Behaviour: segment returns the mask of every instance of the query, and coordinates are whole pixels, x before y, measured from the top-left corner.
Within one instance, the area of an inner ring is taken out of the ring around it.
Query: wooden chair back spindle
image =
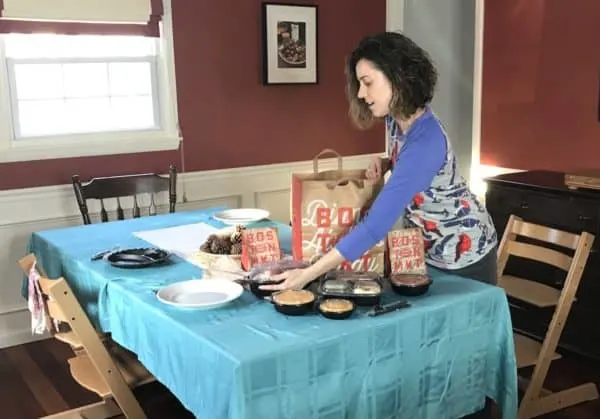
[[[89,213],[88,200],[98,200],[100,205],[100,218],[103,223],[110,220],[105,206],[106,200],[115,199],[117,204],[116,212],[118,220],[124,220],[125,212],[122,206],[122,198],[133,197],[133,203],[131,214],[133,218],[138,218],[144,214],[153,215],[157,213],[155,198],[158,193],[168,192],[169,212],[174,214],[177,200],[177,170],[173,164],[169,169],[169,177],[164,177],[154,173],[94,178],[88,182],[82,182],[77,174],[72,177],[72,181],[76,200],[83,219],[84,224],[91,224],[92,220]],[[149,195],[149,207],[147,211],[141,211],[138,200],[143,195]]]

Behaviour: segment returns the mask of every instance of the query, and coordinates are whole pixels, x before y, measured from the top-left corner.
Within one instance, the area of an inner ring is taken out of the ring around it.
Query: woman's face
[[[391,101],[393,94],[391,84],[385,74],[376,68],[372,62],[361,58],[356,65],[356,74],[359,84],[359,89],[357,94],[358,98],[364,100],[374,117],[383,117],[388,114]]]

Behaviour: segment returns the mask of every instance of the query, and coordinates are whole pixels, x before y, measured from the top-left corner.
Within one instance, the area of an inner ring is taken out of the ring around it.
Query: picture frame
[[[318,21],[318,6],[316,5],[262,2],[262,84],[267,85],[318,84],[318,35],[317,31]]]

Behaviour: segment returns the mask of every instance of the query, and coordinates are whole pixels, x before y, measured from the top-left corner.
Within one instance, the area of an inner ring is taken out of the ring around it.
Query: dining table
[[[135,354],[156,379],[170,390],[190,412],[200,419],[323,419],[460,418],[482,409],[487,397],[496,401],[504,419],[517,418],[517,373],[511,320],[505,292],[500,288],[428,267],[428,275],[434,280],[426,294],[412,297],[402,296],[385,287],[382,303],[406,299],[411,306],[378,316],[368,316],[368,308],[358,307],[349,319],[333,320],[314,312],[299,316],[288,316],[276,311],[273,304],[247,291],[225,306],[205,310],[175,307],[158,300],[157,289],[182,281],[203,278],[203,269],[180,254],[173,254],[167,263],[140,269],[125,269],[113,266],[104,258],[92,260],[93,256],[107,249],[153,247],[136,233],[201,223],[219,228],[226,227],[213,216],[220,208],[209,208],[123,220],[40,231],[31,235],[28,250],[35,254],[42,269],[50,278],[65,277],[95,327]],[[292,231],[288,225],[264,219],[256,225],[276,227],[284,253],[291,253]]]

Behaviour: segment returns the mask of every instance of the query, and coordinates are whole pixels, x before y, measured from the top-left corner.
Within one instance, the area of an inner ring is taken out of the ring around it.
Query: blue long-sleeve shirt
[[[429,188],[434,178],[445,162],[447,151],[446,137],[442,128],[428,107],[424,114],[417,119],[405,134],[403,138],[404,142],[393,162],[393,170],[390,178],[384,186],[373,203],[366,217],[351,231],[338,242],[336,247],[346,260],[351,261],[356,260],[385,237],[405,210],[415,195]],[[396,135],[393,131],[389,135]]]

